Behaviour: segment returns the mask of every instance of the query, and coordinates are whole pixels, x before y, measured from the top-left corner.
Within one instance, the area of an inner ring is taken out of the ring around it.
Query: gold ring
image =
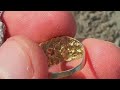
[[[85,63],[85,50],[83,44],[78,40],[74,38],[67,36],[63,36],[59,37],[53,38],[40,44],[40,45],[43,49],[45,53],[48,58],[48,67],[50,67],[56,65],[60,63],[66,62],[70,62],[74,60],[78,60],[80,61],[78,65],[73,68],[63,71],[59,72],[51,72],[50,78],[53,79],[59,78],[63,78],[69,76],[70,76],[74,73],[80,70],[84,67]]]

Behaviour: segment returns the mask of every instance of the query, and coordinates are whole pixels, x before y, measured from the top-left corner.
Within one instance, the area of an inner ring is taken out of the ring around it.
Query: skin
[[[37,45],[40,43],[47,40],[57,36],[67,35],[68,36],[74,37],[76,32],[76,26],[75,21],[71,14],[72,13],[66,12],[54,11],[48,11],[44,12],[44,11],[39,12],[29,11],[13,11],[6,11],[3,16],[3,20],[5,23],[7,27],[6,34],[6,40],[4,44],[0,47],[0,78],[5,79],[47,79],[48,77],[48,73],[47,58],[44,53],[42,49]],[[82,70],[77,72],[71,76],[67,77],[67,79],[115,79],[119,79],[120,77],[120,48],[109,42],[108,42],[101,40],[90,38],[86,39],[85,39],[81,42],[84,44],[86,51],[86,62],[85,66]],[[73,61],[72,64],[67,64],[62,67],[67,68],[69,68],[67,67],[77,64]],[[58,71],[60,67],[56,66],[56,68],[52,68],[51,71]]]

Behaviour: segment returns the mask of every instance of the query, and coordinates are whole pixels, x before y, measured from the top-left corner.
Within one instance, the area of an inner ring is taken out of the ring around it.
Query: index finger
[[[75,35],[76,31],[76,26],[75,21],[71,13],[63,11],[6,11],[3,16],[3,20],[5,23],[7,27],[7,37],[18,35],[22,35],[26,36],[32,40],[38,43],[42,42],[54,37],[61,36],[66,35],[64,36],[69,36],[73,37]]]

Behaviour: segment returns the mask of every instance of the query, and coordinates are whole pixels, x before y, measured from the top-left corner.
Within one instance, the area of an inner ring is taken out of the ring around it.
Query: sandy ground
[[[109,41],[114,43],[118,46],[120,46],[120,11],[72,11],[73,14],[76,20],[77,26],[77,31],[76,38],[87,38],[89,37],[96,38]]]

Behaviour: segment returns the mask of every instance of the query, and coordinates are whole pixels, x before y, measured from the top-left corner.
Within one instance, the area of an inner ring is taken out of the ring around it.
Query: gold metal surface
[[[66,36],[62,36],[60,37],[52,38],[52,39],[42,43],[43,44],[40,44],[42,47],[45,53],[48,58],[49,62],[48,60],[48,66],[50,67],[52,65],[59,64],[59,63],[64,61],[67,62],[74,60],[79,59],[83,57],[83,52],[84,48],[82,44],[77,40],[73,38]]]

